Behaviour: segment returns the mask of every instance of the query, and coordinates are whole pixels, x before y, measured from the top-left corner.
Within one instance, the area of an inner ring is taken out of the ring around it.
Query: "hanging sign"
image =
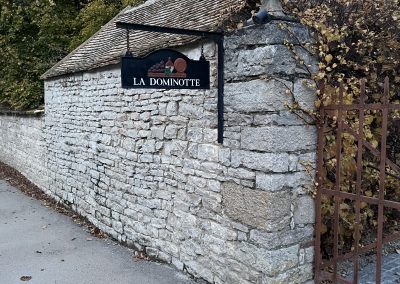
[[[210,89],[210,63],[202,57],[199,61],[190,59],[181,53],[170,49],[161,49],[150,54],[143,58],[136,58],[132,56],[124,56],[122,59],[122,66],[121,75],[123,88],[133,88],[172,89]]]

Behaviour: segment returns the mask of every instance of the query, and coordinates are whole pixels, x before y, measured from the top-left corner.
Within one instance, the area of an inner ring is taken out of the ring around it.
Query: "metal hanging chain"
[[[204,60],[205,62],[206,59],[204,55],[204,45],[202,42],[201,49],[201,53],[200,60]]]
[[[127,48],[126,56],[132,56],[132,53],[130,49],[130,30],[128,29],[126,29],[127,46]]]

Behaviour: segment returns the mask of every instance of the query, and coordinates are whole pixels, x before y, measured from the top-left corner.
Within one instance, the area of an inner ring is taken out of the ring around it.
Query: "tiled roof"
[[[119,63],[121,57],[126,51],[126,31],[122,29],[117,29],[115,23],[120,22],[151,25],[209,31],[216,31],[231,17],[232,11],[244,5],[245,0],[151,0],[137,7],[129,7],[120,12],[117,16],[104,26],[93,36],[42,75],[42,79],[46,79],[62,75],[94,69],[105,66]],[[183,45],[198,40],[199,38],[187,36],[139,31],[130,31],[130,44],[131,50],[135,56],[141,56],[153,50],[165,47],[174,47]]]

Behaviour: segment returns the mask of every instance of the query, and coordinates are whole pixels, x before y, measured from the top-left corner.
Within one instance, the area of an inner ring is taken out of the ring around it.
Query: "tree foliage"
[[[88,0],[84,1],[80,0],[71,1],[63,0],[0,0],[0,67],[0,105],[16,109],[29,109],[36,108],[43,104],[43,83],[39,78],[43,73],[77,46],[87,39],[103,25],[107,22],[120,10],[128,5],[135,5],[142,1],[136,0]]]
[[[80,27],[79,31],[71,41],[70,44],[70,50],[74,49],[100,29],[102,25],[103,25],[113,18],[119,11],[125,7],[130,6],[135,6],[144,1],[141,0],[95,0],[91,1],[80,10],[78,14],[77,21]]]
[[[359,103],[360,91],[360,79],[366,78],[368,103],[382,102],[383,94],[383,83],[386,76],[390,77],[390,101],[399,104],[400,94],[400,5],[398,0],[300,0],[296,1],[284,0],[288,12],[297,15],[303,24],[311,28],[315,39],[315,44],[302,44],[303,48],[314,55],[319,59],[319,72],[313,75],[316,87],[323,81],[325,85],[325,92],[317,94],[316,107],[338,103],[339,87],[340,83],[344,83],[344,104]],[[341,136],[343,148],[341,154],[341,171],[340,190],[351,193],[356,193],[357,161],[357,140],[353,135],[346,133]],[[334,189],[336,179],[337,155],[336,150],[337,112],[329,114],[326,144],[324,149],[325,177],[324,187]],[[350,250],[354,247],[355,229],[355,202],[344,200],[339,206],[339,238],[342,250]],[[361,192],[365,197],[377,197],[379,193],[379,160],[370,151],[364,150],[363,154],[362,175],[363,180]],[[381,145],[382,129],[382,111],[368,110],[365,114],[365,121],[363,127],[364,137],[378,150],[386,146]],[[333,235],[333,217],[334,212],[333,199],[324,197],[322,211],[324,224],[323,229],[324,236],[323,241],[327,256],[331,253],[331,247]],[[361,230],[364,237],[377,231],[377,207],[361,202]],[[396,151],[400,146],[398,137],[399,123],[399,112],[391,111],[390,116],[388,157],[395,162],[398,157]],[[400,201],[400,176],[387,166],[386,173],[385,198],[389,200]],[[385,214],[385,230],[399,230],[398,212],[388,210]],[[347,111],[346,116],[346,123],[351,127],[358,130],[359,120],[358,111]],[[314,111],[314,116],[318,118],[318,113]],[[303,110],[308,114],[313,112]]]
[[[68,46],[70,37],[74,34],[74,25],[73,20],[76,15],[73,5],[46,1],[31,1],[27,0],[15,1],[9,1],[1,0],[0,33],[0,63],[2,67],[0,71],[0,99],[3,104],[16,108],[33,107],[37,107],[43,102],[43,89],[39,77],[51,64],[62,58],[66,52],[65,46]]]

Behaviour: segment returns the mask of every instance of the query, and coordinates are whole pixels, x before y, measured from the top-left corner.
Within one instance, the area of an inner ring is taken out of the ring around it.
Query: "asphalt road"
[[[19,284],[23,283],[36,284],[186,284],[196,283],[185,275],[166,265],[144,261],[134,261],[132,251],[108,239],[99,239],[92,236],[82,227],[74,223],[70,218],[45,207],[38,201],[28,197],[0,179],[0,284]]]

